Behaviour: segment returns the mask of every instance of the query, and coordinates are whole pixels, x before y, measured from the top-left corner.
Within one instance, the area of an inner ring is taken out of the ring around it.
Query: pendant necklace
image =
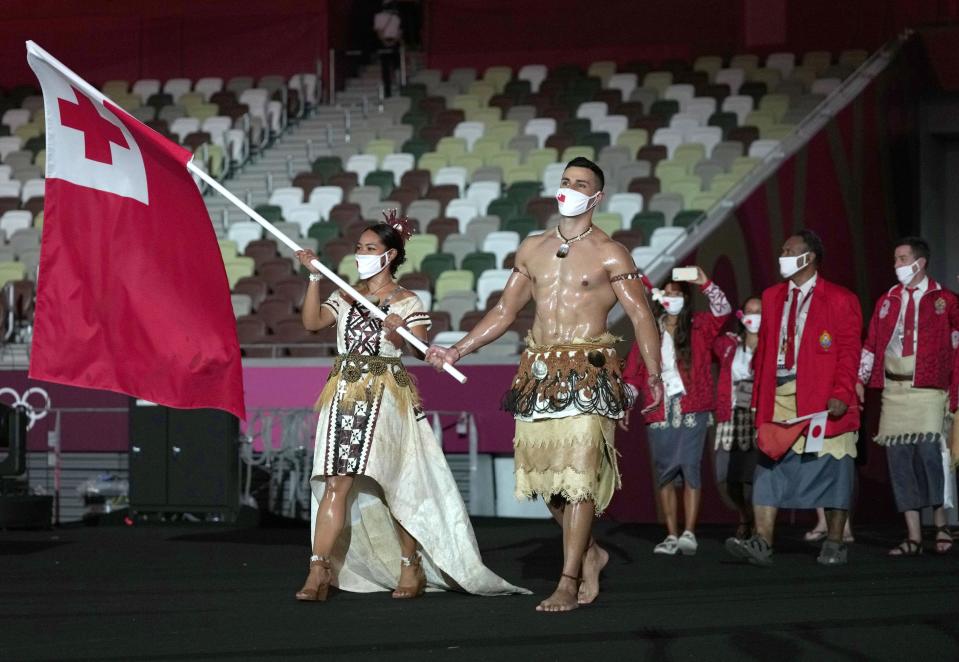
[[[570,244],[571,244],[584,238],[592,232],[593,227],[591,224],[585,231],[574,237],[567,239],[562,233],[558,225],[556,228],[556,233],[562,242],[556,254],[556,258],[565,258],[569,254]]]

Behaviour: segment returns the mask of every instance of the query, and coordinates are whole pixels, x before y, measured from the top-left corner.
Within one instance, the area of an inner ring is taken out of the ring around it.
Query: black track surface
[[[551,590],[560,570],[560,532],[552,522],[480,519],[474,523],[486,563],[509,580],[532,589],[536,595],[489,598],[433,593],[415,601],[393,601],[388,594],[334,593],[326,604],[298,604],[292,598],[307,573],[307,525],[243,529],[205,525],[165,525],[0,532],[0,660],[336,659],[367,660],[471,659],[608,661],[649,659],[666,660],[959,660],[959,552],[943,558],[929,552],[916,559],[888,559],[884,552],[899,539],[898,529],[860,530],[847,567],[822,569],[815,562],[816,549],[801,542],[799,529],[783,529],[773,569],[758,569],[732,560],[721,547],[726,528],[704,528],[700,533],[700,553],[693,557],[656,557],[651,548],[664,535],[661,527],[600,523],[599,540],[612,554],[597,603],[567,614],[540,614],[533,609]]]

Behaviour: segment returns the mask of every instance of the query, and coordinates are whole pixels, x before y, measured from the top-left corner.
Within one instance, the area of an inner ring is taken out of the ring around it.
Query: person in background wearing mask
[[[536,303],[535,318],[517,374],[504,399],[504,408],[517,420],[514,440],[516,493],[517,498],[541,496],[563,530],[564,559],[561,577],[553,594],[537,606],[538,611],[563,612],[594,601],[599,591],[599,575],[609,556],[590,536],[595,515],[604,511],[620,484],[614,441],[616,421],[623,419],[634,400],[622,377],[614,346],[617,339],[607,331],[607,315],[618,301],[632,323],[649,379],[650,407],[657,406],[661,398],[659,338],[639,274],[627,249],[592,224],[593,211],[603,199],[604,173],[593,161],[578,157],[566,165],[556,197],[562,220],[555,230],[526,238],[516,253],[515,266],[499,301],[462,340],[448,348],[432,345],[425,358],[439,370],[498,338],[507,330],[530,299]]]
[[[959,369],[956,349],[959,344],[959,307],[956,296],[926,274],[930,252],[927,241],[917,237],[907,237],[899,242],[894,252],[895,273],[899,282],[877,301],[861,356],[857,394],[863,400],[865,386],[882,389],[882,406],[878,433],[874,441],[885,448],[896,507],[905,516],[907,537],[888,553],[892,556],[916,556],[922,553],[920,509],[932,507],[936,529],[935,551],[943,555],[952,549],[953,539],[943,507],[947,476],[942,457],[947,444],[946,413],[956,410]]]
[[[311,251],[299,251],[296,258],[310,271],[309,286],[302,310],[303,325],[311,332],[336,325],[338,355],[317,403],[319,415],[311,480],[313,525],[312,553],[307,580],[295,598],[305,601],[325,601],[331,584],[348,591],[367,592],[393,589],[394,599],[418,598],[426,589],[461,590],[481,595],[529,592],[506,583],[483,565],[468,515],[439,443],[424,415],[417,392],[399,357],[405,342],[396,330],[402,326],[425,341],[430,319],[417,295],[398,286],[393,276],[405,259],[405,242],[413,232],[407,220],[396,220],[394,210],[385,223],[371,224],[360,236],[355,249],[360,281],[356,289],[388,315],[382,322],[340,290],[323,301],[319,300],[319,273],[311,263],[316,257]]]
[[[825,279],[818,273],[824,251],[820,237],[808,229],[786,239],[779,262],[783,282],[766,289],[762,295],[763,318],[754,360],[753,406],[756,410],[756,425],[829,411],[823,435],[817,435],[810,424],[778,461],[763,453],[759,456],[753,482],[753,503],[757,533],[745,541],[729,537],[725,546],[732,555],[758,565],[772,565],[775,519],[779,508],[805,509],[826,508],[828,533],[816,561],[823,565],[845,565],[848,552],[842,538],[852,493],[860,411],[855,391],[861,347],[862,314],[858,300],[851,292]],[[806,453],[807,434],[823,438],[821,450]]]
[[[623,378],[640,392],[639,401],[643,403],[659,493],[667,530],[667,537],[653,549],[656,554],[674,555],[679,552],[685,555],[695,554],[698,548],[695,530],[701,499],[701,462],[710,413],[715,408],[715,390],[711,368],[713,344],[732,312],[731,306],[721,289],[697,267],[698,277],[691,283],[699,286],[709,303],[710,313],[693,313],[690,282],[669,281],[661,291],[652,290],[661,337],[662,378],[665,391],[664,403],[651,409],[658,397],[649,391],[648,373],[635,345],[627,358]],[[684,527],[681,533],[678,524],[678,507],[676,484],[680,479],[683,485]]]
[[[756,296],[745,301],[737,316],[741,325],[738,333],[721,334],[713,344],[713,350],[720,366],[717,388],[715,419],[717,423],[715,443],[717,484],[726,494],[737,510],[739,521],[735,534],[736,539],[746,540],[754,534],[754,518],[750,496],[746,491],[752,484],[757,459],[755,417],[751,404],[754,380],[753,359],[758,342],[761,323],[761,300]]]

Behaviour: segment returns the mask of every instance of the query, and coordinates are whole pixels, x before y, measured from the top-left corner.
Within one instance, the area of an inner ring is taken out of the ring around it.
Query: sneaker
[[[773,552],[772,547],[762,537],[757,534],[746,540],[741,540],[734,537],[727,538],[725,545],[726,550],[733,556],[740,559],[745,560],[754,565],[765,567],[771,566],[773,562],[772,556]]]
[[[678,551],[684,555],[695,555],[698,548],[698,542],[694,533],[686,529],[678,539],[677,542]]]
[[[821,565],[828,566],[846,565],[848,561],[848,553],[846,544],[826,540],[823,544],[820,553],[817,558],[817,562]]]
[[[656,545],[653,551],[654,554],[675,555],[678,550],[678,541],[676,536],[668,535],[662,542]]]

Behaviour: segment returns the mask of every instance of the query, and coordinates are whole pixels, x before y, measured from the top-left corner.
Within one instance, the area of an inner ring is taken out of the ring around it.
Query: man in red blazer
[[[857,390],[862,399],[864,386],[882,389],[882,409],[876,443],[885,447],[889,472],[897,509],[904,514],[908,536],[888,553],[893,556],[916,556],[923,552],[919,510],[931,506],[936,527],[935,550],[939,553],[948,553],[953,543],[944,507],[947,476],[942,463],[942,450],[946,442],[945,413],[956,410],[959,385],[956,348],[959,343],[959,303],[956,296],[926,274],[930,250],[927,241],[917,237],[907,237],[899,242],[894,253],[894,265],[898,283],[877,301],[862,354]]]
[[[847,550],[841,539],[852,496],[859,416],[856,388],[861,346],[862,312],[857,298],[850,291],[824,279],[818,272],[824,255],[821,239],[813,232],[805,229],[785,241],[779,263],[784,281],[765,290],[762,296],[763,319],[754,361],[755,379],[753,394],[757,428],[770,421],[781,421],[829,410],[822,448],[815,452],[805,452],[807,437],[803,434],[778,461],[761,453],[753,480],[753,499],[757,534],[745,541],[729,538],[725,545],[732,555],[758,565],[771,565],[775,519],[779,508],[805,509],[826,508],[828,533],[817,560],[822,565],[841,565],[847,562]]]

